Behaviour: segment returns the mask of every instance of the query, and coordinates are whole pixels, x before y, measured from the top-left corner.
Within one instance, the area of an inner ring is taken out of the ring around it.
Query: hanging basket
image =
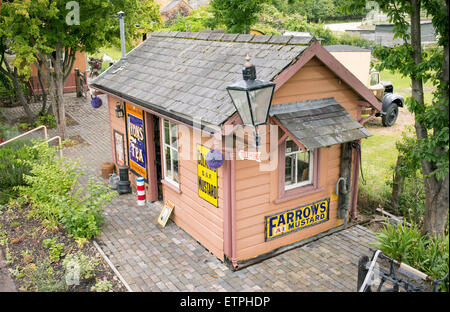
[[[95,97],[91,97],[91,106],[94,108],[98,108],[102,106],[102,101],[100,97],[98,96],[93,96]]]
[[[205,158],[206,163],[208,167],[212,169],[216,169],[223,165],[225,159],[224,156],[219,150],[211,149],[207,154]]]

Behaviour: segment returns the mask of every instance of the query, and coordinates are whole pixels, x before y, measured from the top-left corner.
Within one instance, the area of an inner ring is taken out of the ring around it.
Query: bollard
[[[137,202],[138,206],[144,206],[146,202],[145,193],[145,187],[144,178],[142,177],[137,177],[136,183],[137,187],[137,195],[138,199]]]

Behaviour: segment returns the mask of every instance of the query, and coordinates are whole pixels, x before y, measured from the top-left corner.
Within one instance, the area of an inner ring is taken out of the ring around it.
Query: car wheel
[[[387,108],[386,113],[386,114],[382,116],[382,122],[383,126],[388,127],[393,126],[395,123],[398,116],[398,112],[399,112],[397,104],[393,103]]]

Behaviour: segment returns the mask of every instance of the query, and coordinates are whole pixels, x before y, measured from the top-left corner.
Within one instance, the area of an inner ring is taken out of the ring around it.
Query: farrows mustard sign
[[[330,200],[328,198],[313,203],[268,216],[265,217],[265,223],[266,231],[265,240],[268,241],[314,225],[320,224],[329,220],[329,206]]]
[[[217,169],[212,169],[208,167],[205,160],[206,156],[210,149],[203,146],[197,143],[197,153],[198,175],[198,195],[205,200],[218,208],[218,188]]]

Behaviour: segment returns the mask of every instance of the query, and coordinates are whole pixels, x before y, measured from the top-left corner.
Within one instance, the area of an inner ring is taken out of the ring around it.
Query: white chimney
[[[120,24],[120,32],[121,50],[121,58],[122,60],[126,60],[125,40],[125,32],[124,21],[124,17],[125,13],[123,11],[119,11],[121,12],[118,12],[118,16]]]

